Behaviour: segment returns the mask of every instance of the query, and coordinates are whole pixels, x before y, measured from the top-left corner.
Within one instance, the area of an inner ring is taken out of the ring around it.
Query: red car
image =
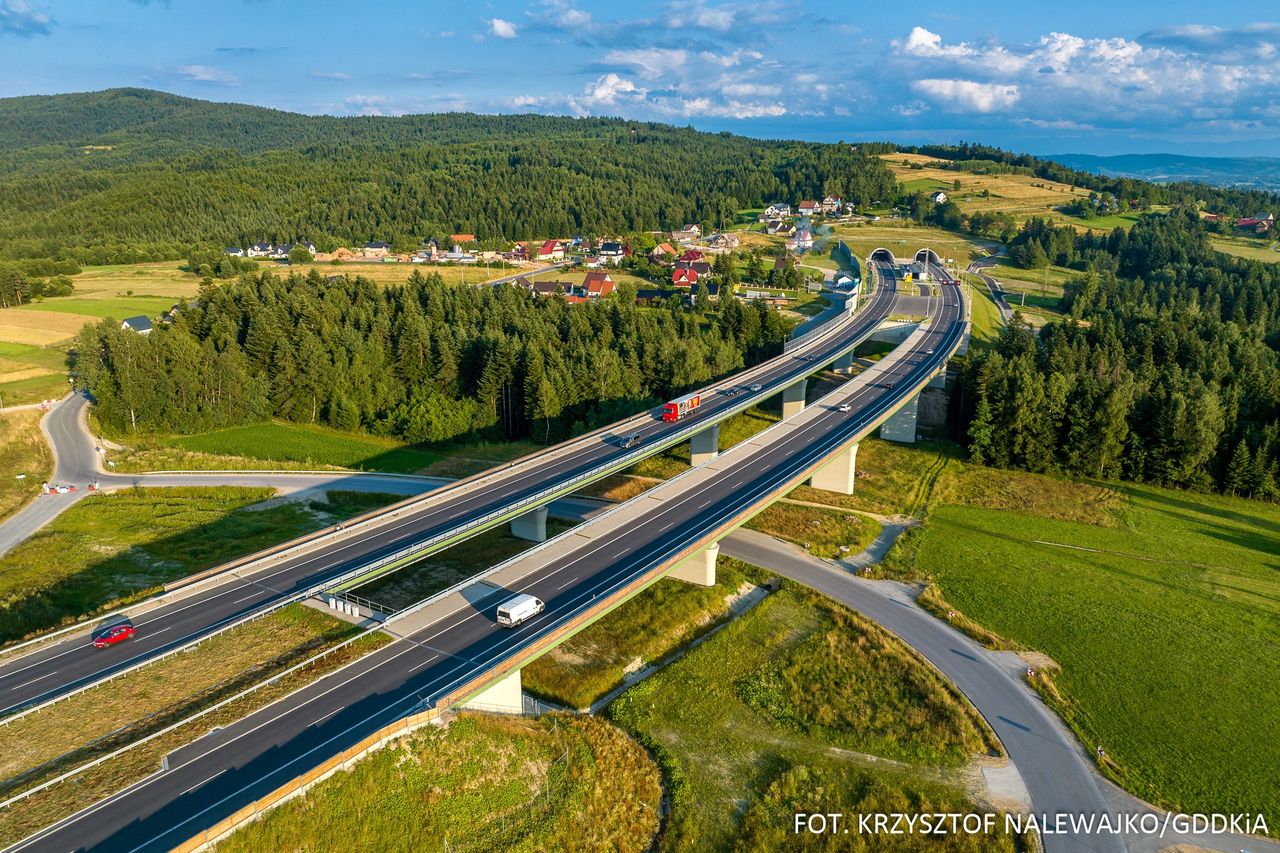
[[[93,644],[95,648],[105,648],[132,638],[137,634],[134,625],[125,623],[113,626],[94,637]]]

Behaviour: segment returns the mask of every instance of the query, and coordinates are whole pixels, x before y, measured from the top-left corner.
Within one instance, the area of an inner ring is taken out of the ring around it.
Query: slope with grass
[[[216,848],[223,853],[242,851],[331,849],[338,839],[357,837],[360,848],[372,850],[605,850],[641,853],[649,848],[658,830],[662,794],[659,770],[642,748],[614,726],[596,718],[544,717],[538,721],[466,714],[443,729],[427,728],[400,739],[242,829]]]
[[[969,808],[966,794],[956,786],[959,765],[995,746],[975,712],[943,680],[892,637],[859,616],[801,588],[787,585],[676,663],[627,691],[609,707],[609,716],[654,750],[668,781],[672,809],[662,840],[662,849],[772,849],[794,843],[790,824],[795,811],[867,812],[905,801],[921,808]],[[953,838],[956,850],[1013,850],[1011,838]],[[839,849],[867,849],[874,840],[851,835],[840,839]],[[900,764],[872,760],[871,754]]]
[[[16,511],[39,494],[41,483],[52,477],[54,466],[51,451],[39,427],[42,413],[37,410],[20,410],[0,413],[0,470],[7,474],[0,479],[0,518],[4,518]],[[24,479],[17,479],[18,474],[26,475]]]
[[[1041,680],[1041,690],[1086,746],[1104,745],[1108,756],[1102,770],[1131,792],[1158,805],[1188,811],[1280,812],[1280,785],[1273,771],[1280,759],[1280,572],[1280,507],[1271,504],[1134,485],[1085,482],[1017,472],[997,471],[952,461],[938,479],[926,524],[898,542],[882,569],[892,576],[930,579],[937,587],[935,598],[1010,645],[1044,652],[1062,668]]]
[[[36,534],[0,558],[0,639],[7,641],[145,597],[166,583],[191,573],[264,548],[398,499],[389,495],[333,493],[335,504],[313,501],[305,504],[289,501],[266,507],[253,506],[273,496],[273,490],[222,487],[211,489],[165,488],[152,490],[138,489],[94,496],[73,506]]]
[[[67,355],[64,349],[54,346],[39,346],[0,340],[0,408],[22,405],[62,396],[68,390],[67,373]]]

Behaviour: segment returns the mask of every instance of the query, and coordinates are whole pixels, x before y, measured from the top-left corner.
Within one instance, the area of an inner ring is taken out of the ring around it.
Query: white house
[[[275,250],[275,246],[271,243],[258,242],[249,247],[246,253],[248,257],[269,257]]]
[[[936,204],[942,204],[947,202],[948,198],[947,194],[942,191],[937,191],[930,195],[930,201]]]
[[[122,330],[130,330],[142,335],[147,335],[151,333],[153,329],[153,325],[150,319],[145,316],[140,315],[128,318],[122,321],[121,326]]]
[[[243,257],[245,254],[244,248],[238,247],[228,247],[224,249],[224,254],[234,257]]]
[[[789,204],[775,203],[765,208],[763,215],[766,220],[776,219],[793,215]]]
[[[804,216],[814,216],[819,214],[822,208],[820,202],[809,200],[804,200],[799,203],[798,208],[799,215]]]

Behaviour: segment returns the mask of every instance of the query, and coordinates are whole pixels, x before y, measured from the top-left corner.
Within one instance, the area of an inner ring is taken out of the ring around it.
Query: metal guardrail
[[[571,492],[582,483],[592,481],[682,441],[712,425],[701,420],[649,444],[497,510],[334,577],[238,618],[234,618],[206,633],[126,667],[92,680],[56,697],[32,704],[0,719],[0,725],[5,725],[190,648],[229,630],[275,613],[286,607],[349,583],[365,575],[371,575],[394,564],[407,561],[444,543],[464,539],[470,532],[486,529]],[[808,344],[827,336],[853,317],[855,300],[849,300],[846,309],[798,340]],[[764,389],[719,413],[720,420],[742,411],[776,391]],[[444,592],[454,591],[485,575],[483,573]],[[480,482],[505,470],[499,469],[472,481]],[[58,631],[64,633],[78,628],[83,629],[87,622]],[[326,536],[351,531],[340,527]],[[380,516],[368,523],[390,520]],[[103,617],[97,617],[93,622],[101,622]]]

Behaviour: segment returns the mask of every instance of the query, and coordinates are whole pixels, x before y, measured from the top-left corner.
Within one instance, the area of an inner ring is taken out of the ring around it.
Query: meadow
[[[428,727],[401,738],[236,832],[217,848],[224,853],[243,851],[328,849],[358,827],[358,845],[364,849],[476,851],[507,850],[604,850],[639,853],[648,850],[658,829],[662,792],[660,771],[642,748],[617,728],[597,718],[553,716],[536,720],[465,714],[443,729]]]
[[[15,512],[39,494],[42,483],[52,476],[54,468],[52,453],[39,428],[39,423],[42,413],[37,410],[21,410],[0,413],[0,519]],[[17,479],[17,474],[25,474],[25,479]]]
[[[950,458],[943,464],[926,503],[929,507],[924,525],[897,542],[880,570],[885,575],[930,581],[935,610],[952,608],[996,645],[1036,650],[1061,666],[1042,672],[1038,687],[1088,749],[1102,744],[1108,756],[1101,769],[1126,789],[1160,806],[1184,810],[1280,812],[1280,785],[1274,772],[1280,757],[1280,573],[1280,507],[1271,504],[1128,484],[1103,483],[981,468]],[[938,453],[874,445],[867,464],[882,468],[892,459],[916,455],[915,471],[937,464]]]
[[[1213,247],[1221,252],[1243,258],[1268,262],[1280,262],[1280,253],[1277,249],[1277,244],[1272,235],[1268,234],[1261,238],[1245,236],[1221,236],[1215,235],[1210,237],[1210,241]]]
[[[873,811],[893,803],[911,802],[912,809],[967,808],[958,769],[976,754],[991,752],[995,746],[976,713],[951,687],[894,638],[861,617],[799,587],[787,584],[680,660],[626,691],[608,707],[608,716],[651,748],[664,770],[672,807],[660,847],[665,850],[781,849],[794,843],[790,825],[794,811]],[[1009,838],[959,838],[949,850],[1013,850]],[[872,839],[844,836],[838,849],[867,849]],[[910,765],[884,763],[869,755]]]
[[[286,501],[266,508],[253,506],[275,495],[271,489],[221,487],[204,489],[188,488],[135,489],[89,496],[0,558],[0,642],[7,642],[146,597],[167,582],[287,540],[398,499],[385,495],[330,492],[333,503]]]

